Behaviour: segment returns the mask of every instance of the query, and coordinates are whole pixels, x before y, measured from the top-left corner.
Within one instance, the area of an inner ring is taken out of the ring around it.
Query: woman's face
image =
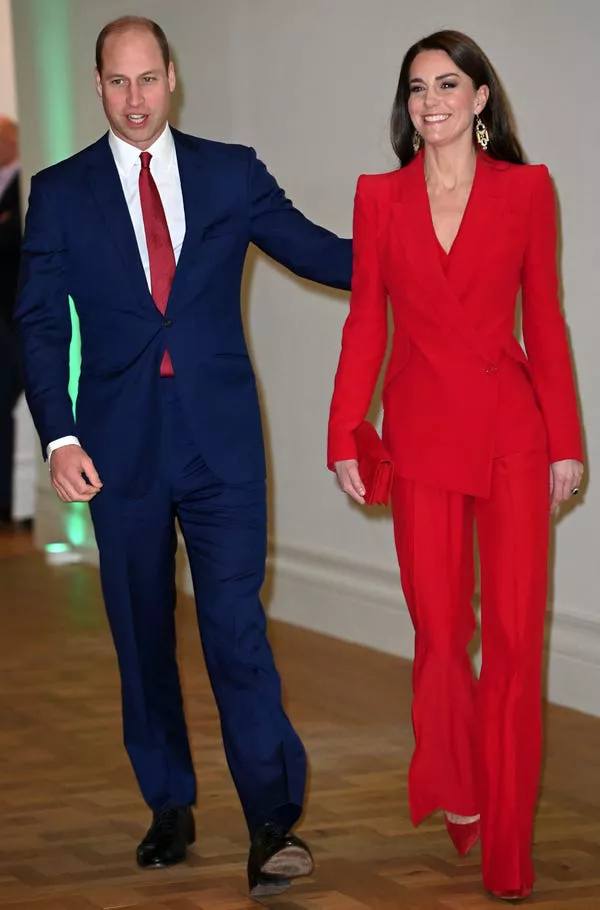
[[[411,67],[409,77],[409,87],[410,91],[408,109],[412,123],[427,145],[443,147],[472,134],[474,116],[481,113],[490,95],[487,85],[476,89],[470,77],[460,70],[445,51],[433,50],[418,53]]]

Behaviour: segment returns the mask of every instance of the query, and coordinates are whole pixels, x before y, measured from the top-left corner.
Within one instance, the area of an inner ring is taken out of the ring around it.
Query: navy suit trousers
[[[289,829],[301,815],[306,779],[305,751],[283,708],[280,682],[266,634],[266,620],[259,596],[264,577],[266,553],[266,482],[225,483],[207,466],[192,437],[180,403],[176,377],[160,380],[161,436],[157,440],[158,466],[151,489],[137,499],[104,487],[90,505],[99,550],[103,592],[121,672],[125,744],[145,800],[154,811],[173,805],[192,805],[196,799],[196,782],[189,746],[176,657],[175,615],[175,585],[176,519],[182,529],[191,569],[203,650],[220,717],[226,755],[251,834],[266,821],[274,820]]]

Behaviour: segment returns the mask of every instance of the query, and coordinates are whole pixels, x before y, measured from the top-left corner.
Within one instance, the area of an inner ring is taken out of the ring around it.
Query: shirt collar
[[[133,169],[140,166],[140,150],[120,138],[110,129],[108,139],[109,143],[118,171],[123,177],[127,177]],[[166,170],[170,169],[175,160],[175,146],[172,131],[167,123],[163,132],[147,150]]]

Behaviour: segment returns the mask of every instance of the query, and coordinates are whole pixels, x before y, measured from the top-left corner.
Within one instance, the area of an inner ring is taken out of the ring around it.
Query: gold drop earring
[[[487,128],[479,115],[476,115],[475,128],[475,133],[477,141],[481,148],[486,151],[488,147],[490,139]]]
[[[418,153],[421,147],[422,137],[416,129],[413,134],[412,144],[415,155]]]

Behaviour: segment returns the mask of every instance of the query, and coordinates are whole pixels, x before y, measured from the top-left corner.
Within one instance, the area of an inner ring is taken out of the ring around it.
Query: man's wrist
[[[73,445],[82,446],[78,438],[74,436],[66,436],[52,441],[47,445],[46,452],[48,464],[50,466],[52,453],[57,449],[69,445]]]

